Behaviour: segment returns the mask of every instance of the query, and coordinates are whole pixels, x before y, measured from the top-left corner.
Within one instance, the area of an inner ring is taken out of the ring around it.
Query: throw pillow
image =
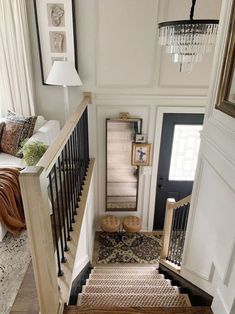
[[[0,144],[1,142],[1,138],[3,130],[3,128],[5,124],[5,122],[1,122],[0,125]]]
[[[16,113],[10,110],[8,110],[8,113],[6,119],[7,122],[13,122],[23,124],[23,128],[21,133],[18,148],[20,148],[25,139],[30,138],[33,134],[34,129],[37,118],[37,116],[24,117],[22,116],[17,116]],[[20,153],[15,155],[20,158],[24,157],[23,156],[22,153]]]
[[[24,127],[24,123],[14,122],[6,122],[3,128],[3,130],[1,140],[1,151],[8,154],[15,156],[16,156],[17,153],[19,149],[20,142],[22,131]]]

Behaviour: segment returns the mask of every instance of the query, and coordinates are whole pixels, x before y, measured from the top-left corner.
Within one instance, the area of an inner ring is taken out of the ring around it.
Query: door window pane
[[[199,149],[200,141],[200,133],[199,133],[202,129],[202,125],[175,125],[174,132],[172,150],[169,175],[169,180],[182,181],[193,181],[195,176],[196,167]]]

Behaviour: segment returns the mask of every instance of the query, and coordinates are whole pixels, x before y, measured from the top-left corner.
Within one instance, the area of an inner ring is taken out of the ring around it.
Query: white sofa
[[[53,141],[59,132],[60,130],[60,126],[59,121],[55,120],[51,120],[47,121],[45,120],[44,124],[38,129],[36,131],[29,140],[35,139],[45,143],[45,144],[50,145]],[[2,167],[7,166],[7,167],[11,166],[22,167],[22,168],[26,166],[24,160],[8,154],[1,152],[0,153],[0,167]],[[1,242],[5,235],[7,231],[3,224],[0,221],[0,242]]]

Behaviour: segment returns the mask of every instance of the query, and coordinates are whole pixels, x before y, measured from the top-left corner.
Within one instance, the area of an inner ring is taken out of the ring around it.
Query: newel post
[[[48,204],[47,183],[42,167],[34,166],[36,167],[27,167],[21,171],[19,178],[23,202],[27,229],[31,253],[35,279],[40,310],[40,314],[54,314],[61,313],[63,305],[60,300],[60,295],[59,295],[56,271],[56,265],[54,255],[54,250],[49,206]]]
[[[168,198],[166,202],[165,220],[164,223],[164,232],[163,245],[161,255],[161,259],[166,259],[168,253],[170,238],[171,231],[173,219],[173,206],[175,203],[175,199],[171,198]]]

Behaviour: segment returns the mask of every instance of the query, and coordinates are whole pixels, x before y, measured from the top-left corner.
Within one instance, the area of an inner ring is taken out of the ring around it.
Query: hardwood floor
[[[33,271],[32,262],[31,261],[28,268],[23,281],[20,288],[10,313],[13,314],[38,314],[39,312],[39,308],[37,298],[36,288],[35,283]]]
[[[106,314],[104,313],[111,314],[120,314],[118,313],[127,314],[213,314],[213,313],[209,307],[190,307],[184,308],[186,307],[180,308],[92,308],[94,309],[89,308],[73,306],[68,306],[70,307],[65,307],[64,314]]]

